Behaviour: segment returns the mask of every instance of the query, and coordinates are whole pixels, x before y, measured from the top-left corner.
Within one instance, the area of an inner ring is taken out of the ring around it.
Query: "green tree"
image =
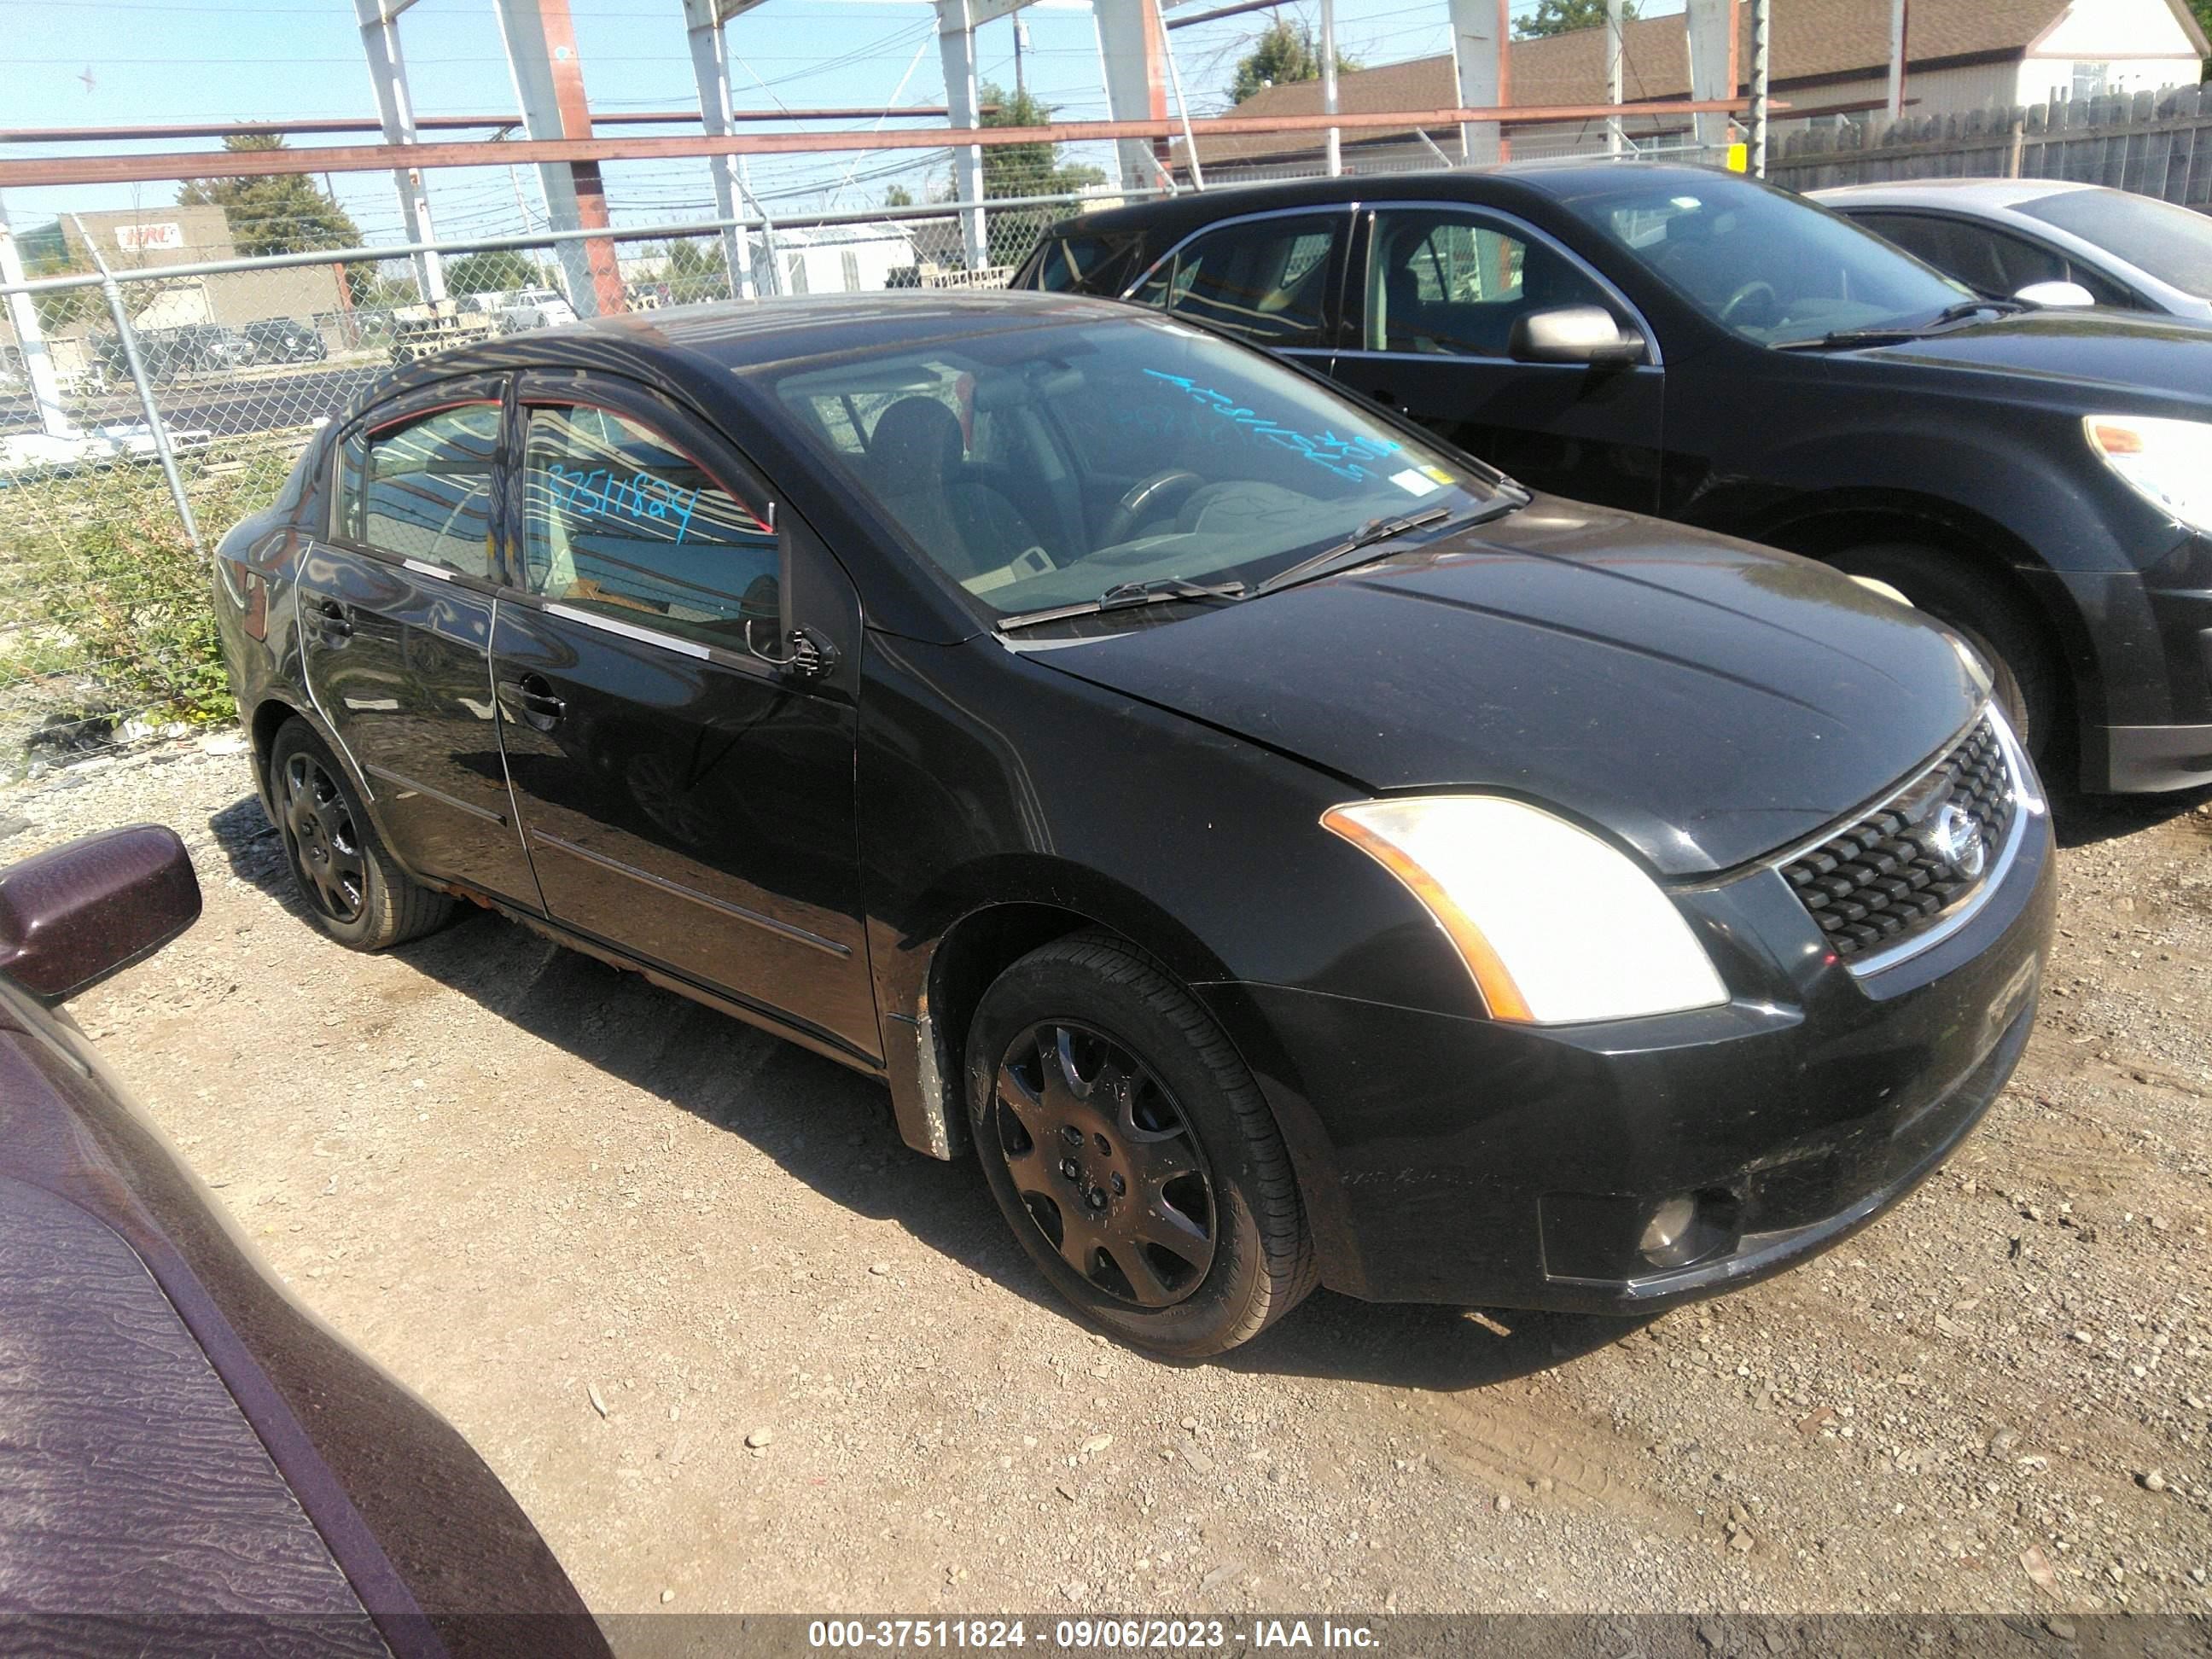
[[[539,286],[544,283],[544,271],[520,251],[509,249],[482,252],[460,256],[446,264],[445,270],[447,291],[456,296]]]
[[[1319,80],[1322,65],[1317,47],[1310,32],[1279,19],[1269,25],[1255,40],[1254,49],[1238,62],[1230,91],[1232,102],[1242,103],[1268,86]],[[1352,72],[1362,67],[1358,62],[1339,52],[1336,66],[1340,74]]]
[[[1042,142],[989,146],[981,149],[986,198],[1068,192],[1104,182],[1104,174],[1092,166],[1063,164],[1056,144]],[[997,106],[979,118],[983,127],[1033,127],[1048,125],[1055,111],[1024,90],[1010,95],[992,82],[979,88],[979,100],[986,106]]]
[[[214,205],[222,209],[239,254],[248,257],[361,246],[362,237],[351,216],[307,173],[189,181],[180,189],[177,201],[183,205]],[[254,155],[287,148],[282,135],[242,134],[227,135],[222,144],[227,153]]]
[[[1535,10],[1515,20],[1516,38],[1530,39],[1553,36],[1588,28],[1604,27],[1607,21],[1607,0],[1539,0]],[[1638,16],[1636,0],[1622,0],[1621,10],[1624,25]],[[2196,0],[2196,3],[2206,3],[2208,0]]]
[[[2212,0],[2191,0],[2191,9],[2197,21],[2209,35],[2212,35]],[[2212,81],[2212,59],[2207,59],[2201,69],[2201,79]]]
[[[915,199],[911,192],[903,185],[893,185],[885,191],[883,205],[892,208],[902,208],[915,205]],[[2207,0],[2207,3],[2212,3],[2212,0]]]

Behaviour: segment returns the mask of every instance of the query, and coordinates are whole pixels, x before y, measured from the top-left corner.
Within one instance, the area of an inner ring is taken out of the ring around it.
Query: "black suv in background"
[[[238,330],[205,323],[136,331],[136,342],[141,362],[150,377],[161,381],[188,374],[204,374],[245,367],[262,360],[253,343]],[[127,381],[130,369],[120,343],[112,335],[95,336],[95,352],[112,376]]]
[[[2051,772],[2093,791],[2163,790],[2212,781],[2212,330],[2167,319],[2027,308],[1981,297],[1869,234],[1796,196],[1725,173],[1674,166],[1584,162],[1329,179],[1195,194],[1085,216],[1053,228],[1014,278],[1014,286],[1121,296],[1264,345],[1408,416],[1536,489],[1685,521],[1810,556],[1890,584],[1972,639],[1998,667],[2001,695]]]

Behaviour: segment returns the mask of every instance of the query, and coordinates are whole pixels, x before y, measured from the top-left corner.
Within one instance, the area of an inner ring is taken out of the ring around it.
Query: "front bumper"
[[[2081,780],[2084,789],[2095,793],[2152,793],[2191,788],[2212,782],[2212,724],[2187,726],[2089,726],[2083,732]],[[2207,634],[2206,654],[2212,658],[2212,634]]]
[[[1656,1310],[1764,1277],[1833,1244],[1903,1198],[1968,1133],[2010,1076],[2029,1034],[2055,911],[2054,863],[2047,817],[2024,821],[2017,855],[1970,924],[1924,952],[1863,978],[1834,962],[1778,874],[1765,871],[1683,899],[1732,987],[1767,987],[1717,1008],[1613,1024],[1543,1029],[1445,1016],[1273,986],[1222,983],[1200,989],[1259,1078],[1289,1141],[1328,1285],[1370,1299],[1627,1313]],[[1726,1248],[1671,1270],[1654,1269],[1637,1254],[1638,1233],[1656,1204],[1685,1193],[1725,1196],[1732,1235]]]

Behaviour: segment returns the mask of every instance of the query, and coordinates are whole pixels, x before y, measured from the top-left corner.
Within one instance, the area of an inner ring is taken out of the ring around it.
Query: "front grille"
[[[1911,939],[1976,888],[2012,833],[2016,810],[2014,781],[1991,720],[1985,716],[1936,764],[1881,806],[1782,866],[1783,872],[1838,956],[1845,960]]]

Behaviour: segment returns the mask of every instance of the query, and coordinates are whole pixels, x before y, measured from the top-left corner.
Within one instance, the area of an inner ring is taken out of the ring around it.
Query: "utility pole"
[[[1608,103],[1617,107],[1623,102],[1623,0],[1607,0],[1606,65]],[[1626,148],[1621,119],[1617,114],[1607,118],[1607,128],[1608,154],[1618,158]]]
[[[1025,99],[1025,79],[1024,64],[1024,53],[1029,44],[1025,18],[1022,12],[1017,11],[1012,15],[1014,50],[1014,68],[1018,99]]]
[[[1752,0],[1753,17],[1750,107],[1750,172],[1753,177],[1764,179],[1766,169],[1769,118],[1769,88],[1771,0]]]
[[[1320,0],[1320,27],[1321,76],[1323,112],[1333,117],[1339,112],[1334,0]],[[1326,172],[1331,178],[1342,174],[1340,129],[1331,125],[1326,134]]]
[[[1890,59],[1887,82],[1887,110],[1888,119],[1893,124],[1902,119],[1906,70],[1909,0],[1891,0],[1890,40]]]

